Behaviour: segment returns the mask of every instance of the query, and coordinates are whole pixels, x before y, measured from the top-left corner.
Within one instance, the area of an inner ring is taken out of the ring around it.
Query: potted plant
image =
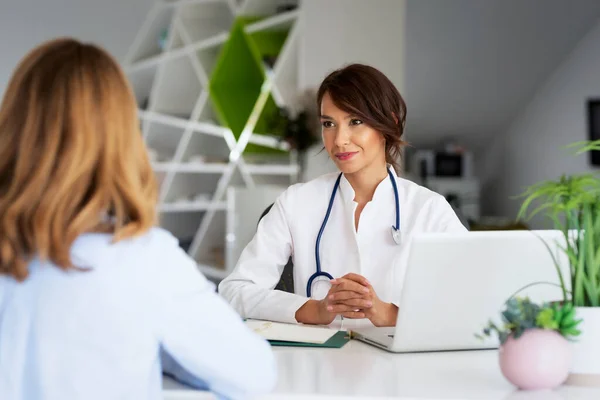
[[[578,327],[580,321],[575,319],[575,310],[571,303],[560,304],[556,303],[539,305],[531,302],[528,298],[520,298],[516,297],[507,301],[505,310],[501,314],[503,323],[498,325],[490,321],[479,338],[489,337],[496,333],[500,342],[499,361],[501,370],[506,379],[519,388],[527,390],[540,389],[551,389],[563,383],[568,378],[571,359],[571,349],[568,341],[580,334]]]
[[[306,152],[315,144],[319,142],[319,137],[316,132],[315,125],[315,118],[309,111],[302,109],[294,114],[289,108],[280,108],[272,129],[280,139],[288,144],[291,149],[297,152],[300,171],[301,176],[306,166]],[[300,176],[300,182],[304,179]]]
[[[600,386],[600,201],[600,178],[594,174],[581,174],[577,175],[564,175],[554,181],[545,181],[531,186],[520,196],[524,198],[517,219],[529,218],[541,213],[551,219],[555,229],[560,230],[563,234],[566,245],[561,246],[569,261],[569,274],[565,282],[555,259],[555,264],[560,280],[565,303],[572,304],[577,314],[583,321],[580,327],[582,334],[578,341],[573,346],[574,353],[569,383],[578,383],[584,380],[588,383]],[[600,140],[574,143],[570,147],[577,148],[577,155],[589,151],[600,150]]]

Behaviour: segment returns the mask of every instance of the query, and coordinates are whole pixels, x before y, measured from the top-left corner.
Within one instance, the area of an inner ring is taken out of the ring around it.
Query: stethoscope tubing
[[[312,284],[317,277],[324,276],[331,280],[334,279],[329,273],[322,271],[319,252],[321,239],[331,213],[336,194],[340,184],[343,173],[340,173],[334,185],[325,216],[317,236],[315,247],[316,272],[311,275],[307,283],[307,297],[311,298],[312,290]],[[399,244],[394,235],[394,231],[399,233],[400,229],[400,216],[399,197],[396,179],[388,167],[388,174],[390,178],[394,193],[395,198],[396,214],[395,224],[392,228],[392,235],[397,244]]]

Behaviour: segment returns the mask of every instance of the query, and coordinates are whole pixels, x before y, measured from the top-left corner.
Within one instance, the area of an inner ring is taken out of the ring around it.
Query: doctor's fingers
[[[363,286],[367,287],[371,286],[369,281],[363,276],[355,273],[349,273],[343,276],[342,275],[342,279],[346,279],[351,280],[360,284]]]
[[[358,293],[354,291],[343,290],[341,291],[332,292],[328,297],[328,300],[331,302],[345,301],[351,299],[371,299],[371,293]]]
[[[340,314],[345,318],[352,319],[362,319],[366,318],[366,314],[364,312],[360,311],[351,311],[349,312],[345,312]]]
[[[331,304],[327,306],[327,310],[331,313],[341,314],[342,313],[353,312],[362,311],[359,306],[355,305],[339,304]]]
[[[330,293],[342,291],[353,291],[359,293],[365,294],[370,293],[370,289],[354,281],[348,279],[342,278],[338,278],[332,287]]]
[[[359,309],[365,309],[365,310],[370,308],[373,307],[373,301],[370,299],[350,299],[346,300],[340,301],[334,303],[330,303],[330,304],[335,305],[343,305],[352,307],[354,310]]]

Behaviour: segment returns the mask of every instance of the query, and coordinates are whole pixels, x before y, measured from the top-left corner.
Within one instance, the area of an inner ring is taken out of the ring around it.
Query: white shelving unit
[[[197,262],[201,271],[214,280],[220,280],[229,273],[225,266],[233,263],[225,261],[226,195],[228,187],[256,187],[260,185],[287,185],[296,182],[299,170],[293,151],[279,152],[276,157],[244,152],[248,144],[289,151],[285,143],[272,135],[254,132],[257,121],[270,95],[277,106],[295,110],[298,92],[297,77],[299,28],[296,23],[299,13],[299,0],[164,0],[156,2],[125,58],[125,69],[135,91],[143,135],[151,154],[154,170],[160,185],[160,224],[180,239],[180,243]],[[250,36],[278,30],[288,32],[274,65],[263,63],[265,78],[243,131],[236,137],[229,127],[220,125],[211,91],[211,78],[227,44],[236,21],[251,16],[251,22],[244,25],[244,32]]]

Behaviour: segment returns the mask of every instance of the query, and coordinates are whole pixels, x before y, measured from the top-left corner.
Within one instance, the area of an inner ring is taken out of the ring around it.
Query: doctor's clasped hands
[[[398,307],[391,303],[387,303],[380,300],[372,286],[366,278],[358,274],[350,273],[331,281],[332,286],[324,300],[310,300],[301,307],[296,313],[297,321],[303,323],[328,325],[339,315],[351,319],[369,319],[373,325],[378,327],[389,326],[394,326],[397,318]]]

